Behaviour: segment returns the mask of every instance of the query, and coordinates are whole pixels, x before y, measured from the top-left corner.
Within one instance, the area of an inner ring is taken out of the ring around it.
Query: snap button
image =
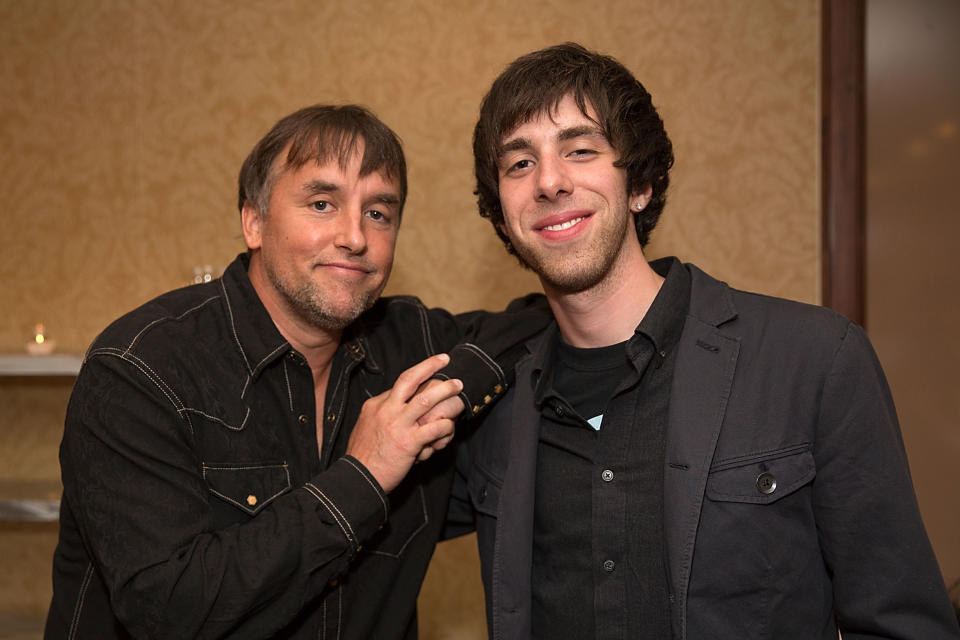
[[[492,400],[491,396],[490,395],[486,395],[485,397],[484,395],[484,402],[485,404],[489,404]]]
[[[298,420],[300,424],[307,424],[309,419],[308,418],[305,414],[301,414],[298,416]]]
[[[247,496],[246,501],[248,505],[252,507],[256,505],[258,501],[257,497],[255,495],[251,494]]]
[[[614,561],[610,560],[606,560],[603,564],[603,569],[607,572],[613,572],[615,568],[615,564]]]
[[[487,497],[487,486],[485,485],[479,490],[478,500],[480,503],[484,502],[486,497]]]
[[[336,414],[332,413],[331,413],[327,415],[327,421],[332,423],[333,422],[334,422],[336,418]]]
[[[481,408],[479,405],[474,405],[472,408],[472,413],[475,414],[479,413],[479,412]]]
[[[502,392],[503,388],[501,384],[497,384],[496,386],[495,384],[494,391],[497,395],[498,394]]]
[[[607,469],[602,471],[601,476],[605,482],[609,482],[613,480],[614,474],[612,470]]]
[[[564,411],[563,407],[558,404],[554,406],[554,411],[558,417],[563,417],[564,413]]]
[[[772,473],[764,472],[757,477],[756,484],[757,488],[762,494],[767,495],[772,494],[778,485],[775,478]]]

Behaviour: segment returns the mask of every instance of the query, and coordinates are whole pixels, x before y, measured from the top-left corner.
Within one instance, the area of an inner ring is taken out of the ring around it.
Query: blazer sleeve
[[[877,357],[862,329],[851,322],[837,349],[824,384],[814,450],[818,470],[814,487],[814,509],[824,558],[831,576],[838,625],[845,640],[881,637],[925,638],[956,638],[960,636],[940,572],[921,519],[892,397]]]

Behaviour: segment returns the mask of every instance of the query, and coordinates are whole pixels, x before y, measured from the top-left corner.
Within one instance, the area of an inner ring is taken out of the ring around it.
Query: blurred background
[[[646,85],[664,119],[677,154],[668,207],[651,243],[649,256],[677,255],[740,288],[816,303],[823,302],[822,111],[821,0],[611,0],[595,3],[555,0],[541,2],[385,0],[0,0],[0,221],[0,435],[0,504],[10,505],[0,522],[0,638],[37,638],[51,593],[50,571],[58,524],[48,515],[59,494],[58,447],[76,359],[109,321],[159,293],[220,272],[243,247],[236,204],[236,175],[244,156],[277,119],[309,103],[360,103],[372,109],[402,137],[408,157],[410,192],[388,294],[416,294],[429,304],[457,311],[499,307],[539,285],[504,252],[490,225],[476,214],[470,139],[480,99],[507,62],[532,50],[571,39],[620,59]],[[866,324],[892,384],[923,515],[947,582],[960,578],[960,432],[958,275],[952,261],[960,229],[958,175],[960,3],[953,0],[865,0],[867,73]],[[484,639],[483,603],[474,540],[467,538],[441,544],[420,597],[422,639]],[[23,358],[40,325],[61,358]]]

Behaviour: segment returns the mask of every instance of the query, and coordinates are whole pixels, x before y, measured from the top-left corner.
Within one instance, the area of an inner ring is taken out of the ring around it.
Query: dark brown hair
[[[515,254],[513,247],[498,225],[504,221],[498,188],[498,161],[504,137],[521,125],[541,113],[554,111],[565,96],[572,95],[581,111],[586,117],[588,104],[595,112],[598,125],[619,156],[615,166],[627,168],[627,195],[643,191],[647,184],[652,188],[651,200],[643,210],[634,216],[640,246],[646,245],[664,207],[673,159],[672,145],[648,92],[623,65],[611,57],[592,52],[575,43],[565,43],[525,55],[512,62],[495,81],[482,103],[473,141],[479,214],[490,219],[509,252]]]
[[[310,160],[323,164],[335,159],[344,169],[361,142],[363,146],[360,175],[365,176],[375,172],[380,172],[399,183],[400,193],[399,209],[401,213],[407,193],[407,180],[405,159],[400,141],[394,132],[365,108],[354,105],[335,106],[315,105],[297,111],[281,119],[255,146],[242,165],[239,176],[238,206],[241,210],[248,200],[263,216],[267,213],[272,185],[282,171],[300,168]],[[277,163],[278,156],[289,146],[284,163]]]

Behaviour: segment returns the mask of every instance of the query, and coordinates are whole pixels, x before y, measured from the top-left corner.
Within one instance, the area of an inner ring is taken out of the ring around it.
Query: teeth
[[[567,229],[577,224],[585,218],[579,217],[567,221],[561,224],[547,226],[543,227],[544,230],[553,231],[559,231]]]

